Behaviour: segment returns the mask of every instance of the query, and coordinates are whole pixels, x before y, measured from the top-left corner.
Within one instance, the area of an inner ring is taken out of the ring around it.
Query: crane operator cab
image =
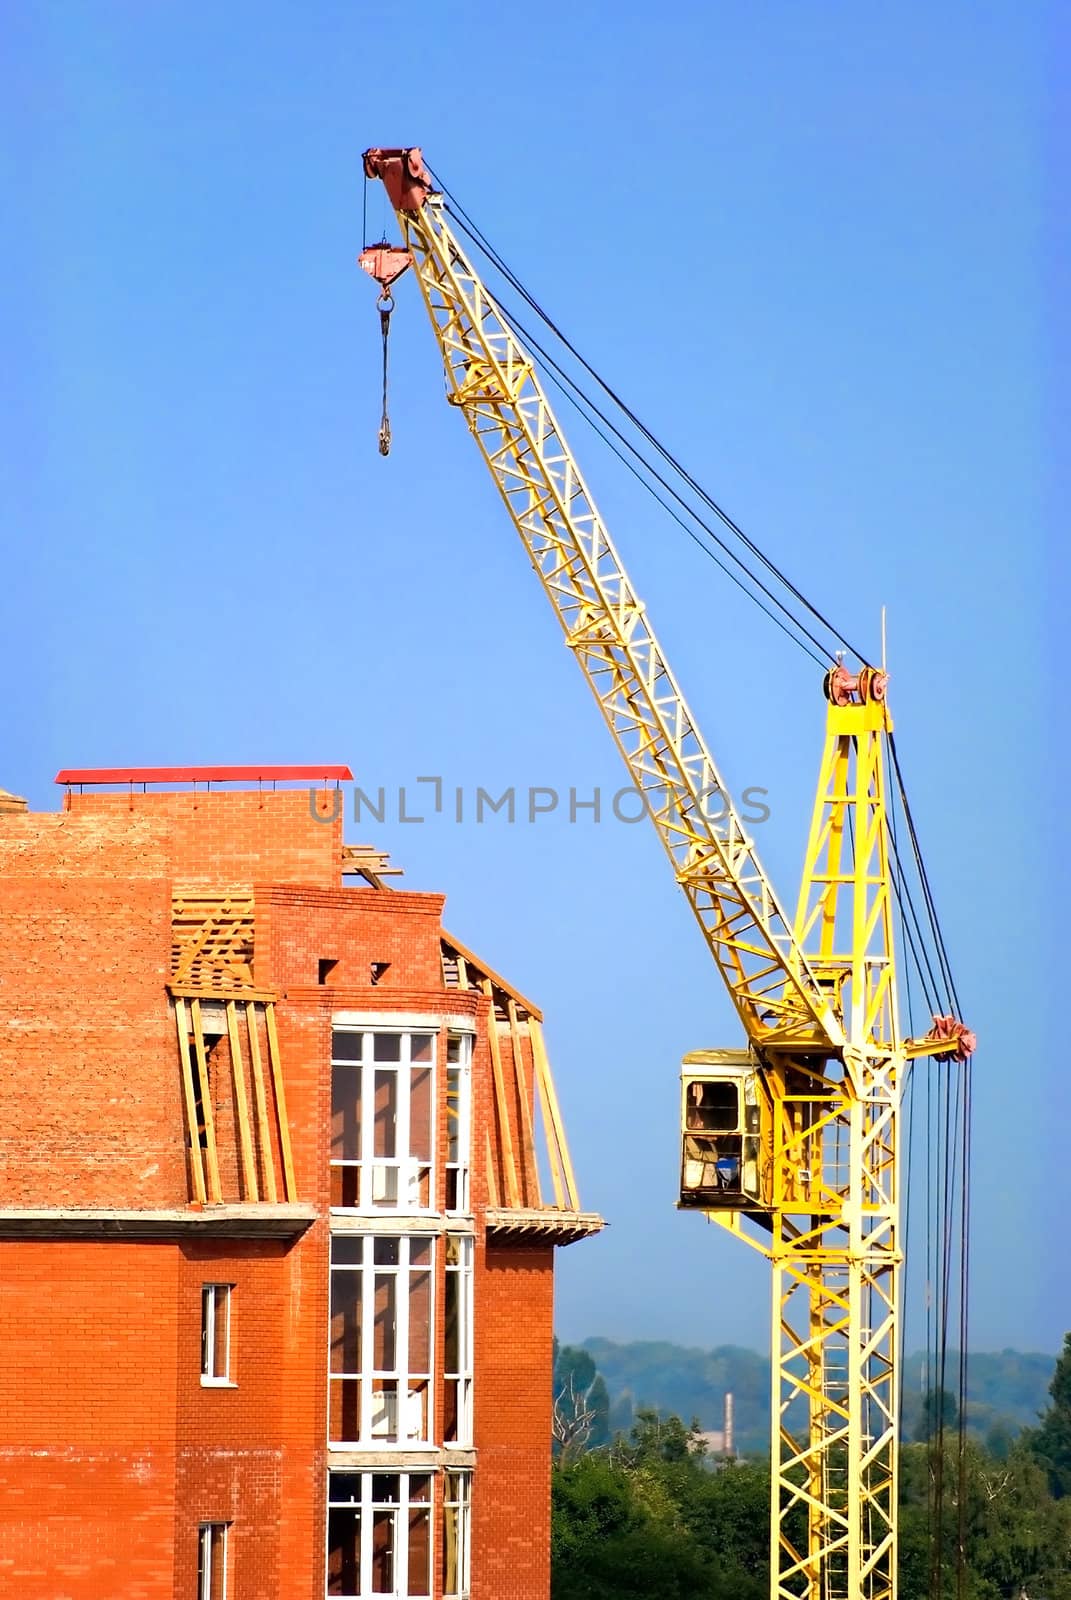
[[[698,1051],[685,1056],[682,1067],[680,1208],[710,1209],[761,1209],[763,1202],[763,1161],[760,1108],[761,1093],[754,1058],[746,1050]]]

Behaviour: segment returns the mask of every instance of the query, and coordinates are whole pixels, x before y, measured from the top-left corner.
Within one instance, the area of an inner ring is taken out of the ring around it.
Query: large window
[[[415,1235],[385,1236],[334,1234],[331,1241],[330,1363],[329,1382],[329,1442],[335,1445],[400,1445],[431,1442],[431,1373],[434,1240]]]
[[[411,1600],[429,1600],[431,1593],[431,1479],[429,1474],[332,1472],[329,1478],[327,1596],[345,1600],[364,1600],[371,1596],[387,1596]]]
[[[335,1031],[332,1037],[332,1091],[331,1204],[337,1208],[429,1210],[434,1202],[431,1187],[435,1098],[434,1094],[435,1034],[430,1032]]]
[[[471,1473],[448,1471],[444,1474],[442,1539],[442,1582],[443,1600],[469,1600],[470,1589],[471,1539]]]
[[[445,1414],[443,1424],[443,1442],[467,1446],[472,1444],[472,1387],[473,1377],[472,1322],[473,1285],[472,1262],[473,1240],[471,1236],[448,1234],[446,1238],[445,1288],[443,1321],[444,1337],[444,1376]]]
[[[471,1073],[472,1035],[449,1035],[447,1046],[446,1093],[447,1136],[445,1165],[446,1195],[446,1210],[467,1212],[470,1208],[470,1181]]]

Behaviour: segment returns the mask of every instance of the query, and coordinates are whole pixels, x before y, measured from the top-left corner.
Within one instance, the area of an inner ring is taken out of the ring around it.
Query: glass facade
[[[332,1031],[330,1177],[331,1210],[328,1443],[337,1465],[329,1472],[326,1595],[337,1600],[428,1600],[440,1586],[445,1600],[469,1600],[471,1471],[444,1467],[442,1451],[471,1448],[473,1439],[473,1235],[466,1230],[470,1204],[472,1035],[458,1031],[440,1037],[437,1027],[377,1027],[337,1026]],[[382,1471],[384,1450],[398,1455],[398,1471]],[[367,1468],[357,1458],[364,1451],[377,1453]],[[437,1393],[443,1396],[443,1417],[438,1417]]]

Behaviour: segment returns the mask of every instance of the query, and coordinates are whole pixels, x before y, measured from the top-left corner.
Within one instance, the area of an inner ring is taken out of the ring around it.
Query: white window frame
[[[357,1469],[336,1469],[329,1473],[327,1502],[329,1519],[324,1538],[329,1550],[331,1510],[357,1508],[360,1519],[360,1584],[357,1592],[332,1595],[325,1589],[331,1600],[360,1600],[373,1594],[372,1583],[373,1540],[370,1536],[374,1517],[385,1512],[392,1513],[392,1533],[391,1552],[393,1580],[390,1596],[397,1600],[430,1600],[434,1589],[435,1554],[434,1475],[427,1471],[376,1472]],[[414,1509],[426,1514],[428,1539],[428,1589],[413,1592],[409,1586],[409,1518]],[[360,1496],[359,1500],[335,1498],[332,1493],[333,1482],[345,1476],[360,1478]],[[389,1500],[374,1500],[373,1495],[375,1478],[393,1478],[397,1484],[397,1494]],[[427,1482],[427,1497],[421,1500],[411,1499],[410,1484],[415,1477]]]
[[[448,1467],[443,1473],[442,1532],[443,1566],[443,1600],[470,1600],[471,1590],[471,1503],[472,1469],[459,1470]],[[447,1587],[445,1565],[448,1546],[446,1521],[451,1510],[455,1515],[456,1567],[454,1587]],[[452,1494],[451,1489],[455,1484],[456,1492]]]
[[[352,1076],[362,1110],[357,1158],[331,1158],[331,1168],[356,1170],[358,1178],[357,1206],[330,1208],[337,1212],[432,1214],[436,1208],[437,1081],[439,1046],[438,1024],[433,1020],[426,1025],[360,1027],[332,1025],[332,1086],[336,1069]],[[394,1157],[383,1157],[375,1155],[375,1088],[377,1071],[395,1071],[397,1094]],[[411,1154],[411,1097],[413,1069],[426,1067],[430,1075],[429,1142],[427,1160]],[[344,1033],[361,1040],[359,1061],[346,1061],[334,1056],[334,1035]],[[388,1036],[400,1040],[398,1061],[375,1061],[375,1038]],[[414,1036],[431,1038],[431,1058],[426,1063],[411,1060],[411,1041]],[[421,1173],[427,1172],[428,1203],[420,1201]],[[384,1200],[393,1173],[396,1199]]]
[[[446,1385],[454,1385],[456,1393],[456,1438],[444,1441],[445,1448],[471,1448],[473,1440],[473,1379],[474,1357],[473,1334],[474,1284],[474,1240],[471,1234],[449,1233],[447,1239],[445,1273],[455,1278],[458,1316],[456,1365],[448,1364],[446,1348],[446,1306],[444,1302],[443,1341],[444,1379]],[[450,1247],[454,1244],[457,1248],[457,1262],[449,1260]]]
[[[232,1307],[234,1284],[219,1282],[202,1283],[201,1297],[201,1385],[205,1387],[236,1387],[231,1370]],[[215,1365],[216,1333],[221,1316],[223,1320],[223,1372],[216,1372]]]
[[[471,1208],[471,1072],[474,1037],[469,1033],[451,1032],[448,1037],[445,1069],[447,1117],[446,1174],[455,1173],[455,1205],[446,1207],[449,1212],[468,1214]],[[451,1079],[456,1080],[456,1089],[454,1113],[456,1120],[454,1135],[456,1143],[456,1160],[450,1160],[450,1141]],[[456,1049],[457,1061],[449,1059]]]
[[[218,1521],[202,1521],[198,1529],[198,1567],[197,1600],[229,1600],[228,1570],[229,1523]],[[217,1597],[212,1594],[214,1572],[213,1535],[216,1531],[220,1534],[218,1559],[221,1570],[221,1580]]]
[[[331,1285],[338,1275],[355,1273],[361,1276],[360,1317],[361,1370],[333,1371],[330,1347],[333,1295],[329,1293],[328,1368],[328,1432],[330,1436],[333,1392],[347,1381],[359,1382],[359,1421],[356,1439],[328,1439],[329,1450],[364,1448],[401,1451],[431,1444],[435,1437],[435,1413],[436,1239],[427,1233],[375,1234],[339,1233],[332,1235]],[[375,1328],[375,1289],[377,1276],[392,1276],[395,1281],[394,1367],[377,1368],[373,1363]],[[412,1279],[419,1274],[427,1274],[429,1313],[427,1336],[428,1360],[427,1371],[415,1372],[411,1364],[410,1309]],[[375,1262],[375,1246],[386,1239],[398,1245],[398,1263]],[[376,1380],[396,1386],[392,1428],[389,1404],[383,1404],[384,1391],[375,1389]],[[359,1260],[344,1263],[335,1259],[336,1248],[344,1242],[358,1253]],[[429,1246],[428,1261],[412,1263],[414,1242]],[[409,1432],[406,1419],[420,1416],[420,1427]]]

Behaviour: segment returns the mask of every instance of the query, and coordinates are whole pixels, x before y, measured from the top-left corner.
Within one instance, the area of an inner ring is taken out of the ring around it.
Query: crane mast
[[[573,653],[641,795],[743,1025],[749,1048],[686,1057],[682,1110],[682,1199],[765,1254],[772,1266],[771,1594],[775,1600],[895,1600],[896,1584],[900,1234],[899,1117],[905,1062],[917,1055],[965,1056],[974,1042],[962,1025],[943,1017],[927,1039],[904,1041],[898,1027],[884,743],[892,728],[882,670],[832,665],[826,679],[826,734],[796,914],[790,921],[754,849],[556,421],[537,369],[462,249],[417,148],[366,151],[365,176],[382,180],[401,228],[403,245],[368,247],[361,257],[387,304],[393,278],[412,265],[442,354],[448,400],[462,411]]]

